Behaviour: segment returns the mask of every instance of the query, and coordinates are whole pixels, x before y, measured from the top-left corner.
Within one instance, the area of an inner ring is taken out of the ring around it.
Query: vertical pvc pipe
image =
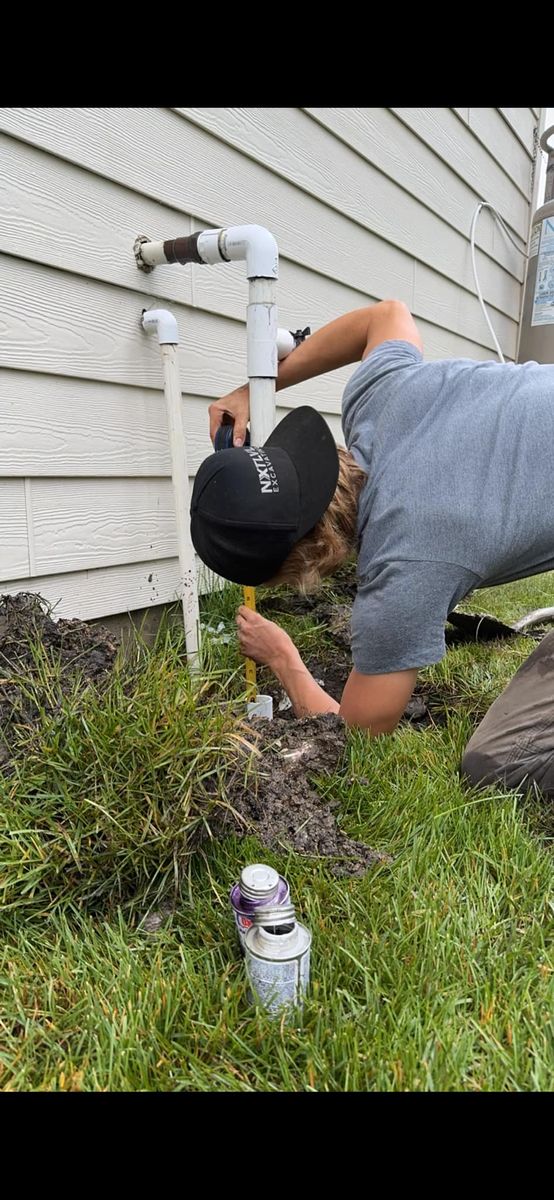
[[[255,278],[249,281],[249,301],[247,311],[247,372],[249,380],[251,442],[253,446],[262,446],[275,426],[275,383],[277,375],[277,325],[276,280]]]
[[[247,311],[247,372],[249,381],[250,425],[251,445],[262,446],[273,429],[275,422],[275,382],[277,374],[277,333],[276,281],[271,278],[249,278],[249,301]],[[272,718],[272,702],[270,697],[262,697],[257,693],[256,663],[246,657],[245,664],[246,680],[252,699],[247,706],[248,715],[263,715]],[[255,611],[255,588],[245,587],[243,591],[244,604]]]
[[[190,502],[186,448],[182,417],[182,404],[177,365],[176,345],[163,343],[160,347],[162,358],[174,496],[181,592],[188,664],[191,672],[199,671],[199,616],[194,548],[191,541],[189,523]]]

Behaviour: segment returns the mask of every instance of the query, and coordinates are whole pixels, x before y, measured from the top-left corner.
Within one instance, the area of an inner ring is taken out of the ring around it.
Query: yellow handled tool
[[[245,668],[246,680],[253,697],[257,692],[256,669],[256,664],[251,658],[245,658]],[[255,591],[255,587],[243,587],[243,597],[245,606],[251,610],[256,612]]]

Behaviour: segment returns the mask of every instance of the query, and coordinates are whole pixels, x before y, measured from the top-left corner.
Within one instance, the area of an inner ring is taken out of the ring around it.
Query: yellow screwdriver
[[[252,697],[255,697],[257,690],[256,665],[253,659],[245,658],[245,671],[248,690]],[[243,595],[244,605],[252,611],[256,612],[255,587],[245,586],[243,589]]]
[[[233,424],[222,424],[218,429],[215,436],[214,445],[215,451],[232,448],[233,444]],[[245,672],[248,691],[252,698],[255,698],[257,690],[256,671],[256,663],[251,659],[245,658]],[[243,591],[244,606],[256,612],[255,588],[244,586]],[[250,444],[250,438],[247,431],[246,438],[246,444]]]

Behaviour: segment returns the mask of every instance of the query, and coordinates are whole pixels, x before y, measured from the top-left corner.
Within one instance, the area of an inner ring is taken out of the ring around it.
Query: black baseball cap
[[[339,463],[336,445],[325,419],[313,407],[303,406],[291,412],[278,424],[262,447],[245,446],[227,449],[210,455],[200,466],[195,479],[191,503],[191,538],[199,557],[213,571],[230,581],[253,586],[267,581],[275,574],[294,546],[319,520],[331,501],[338,481]]]

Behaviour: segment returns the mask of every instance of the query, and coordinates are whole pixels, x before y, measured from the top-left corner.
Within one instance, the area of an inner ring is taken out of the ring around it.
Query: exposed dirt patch
[[[62,694],[70,693],[78,676],[86,682],[100,683],[111,672],[118,649],[118,640],[102,626],[92,626],[78,620],[51,620],[47,603],[33,593],[19,593],[14,596],[0,596],[0,769],[7,770],[18,729],[35,725],[39,717],[39,705],[47,715],[54,716],[59,705],[47,687],[41,686],[41,654],[51,666],[61,664],[60,684]]]
[[[360,875],[378,861],[390,861],[389,857],[373,850],[363,843],[349,838],[336,824],[336,814],[340,801],[324,799],[309,783],[311,777],[330,774],[337,768],[345,747],[346,729],[341,719],[332,714],[292,721],[277,718],[272,721],[256,718],[251,721],[254,742],[261,755],[255,783],[251,790],[245,788],[240,778],[229,787],[228,798],[239,817],[226,813],[223,830],[241,833],[252,832],[268,847],[295,851],[301,854],[333,858],[332,873],[339,875]]]

